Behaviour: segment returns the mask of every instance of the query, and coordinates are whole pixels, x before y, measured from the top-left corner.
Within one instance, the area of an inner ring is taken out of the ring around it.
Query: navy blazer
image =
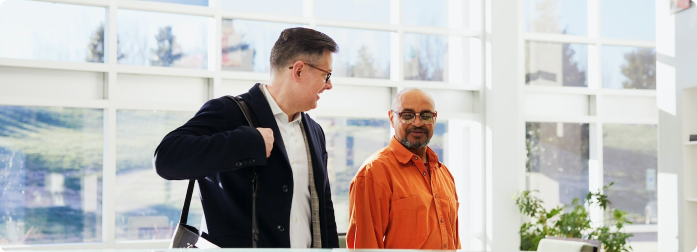
[[[228,97],[222,97],[208,101],[202,107],[187,123],[166,135],[155,151],[154,165],[157,173],[162,177],[169,180],[197,179],[208,232],[205,238],[221,247],[240,248],[252,247],[251,229],[252,167],[255,166],[259,177],[257,208],[258,225],[260,233],[257,247],[280,248],[290,248],[289,228],[291,205],[293,194],[293,174],[282,138],[270,107],[258,83],[246,93],[241,95],[251,111],[255,127],[272,128],[274,135],[274,144],[270,157],[266,157],[265,144],[261,135],[256,129],[248,125],[240,109],[235,102]],[[324,133],[321,127],[305,113],[301,113],[304,129],[308,140],[315,183],[320,203],[319,213],[321,225],[322,248],[338,248],[339,244],[329,181],[327,174],[327,156]]]

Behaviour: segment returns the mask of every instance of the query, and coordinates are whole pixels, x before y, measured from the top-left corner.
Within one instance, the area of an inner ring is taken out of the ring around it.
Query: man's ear
[[[393,118],[394,114],[395,113],[391,110],[388,111],[388,115],[390,122],[390,123],[392,127],[393,129],[394,127]]]
[[[301,77],[301,72],[304,71],[305,64],[301,61],[295,61],[293,65],[291,70],[291,77],[294,81],[299,82]]]

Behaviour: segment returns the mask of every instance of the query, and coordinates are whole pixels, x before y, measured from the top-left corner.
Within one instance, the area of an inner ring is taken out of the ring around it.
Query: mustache
[[[406,129],[406,134],[414,132],[415,133],[429,133],[429,132],[427,128],[423,126],[420,127],[414,126],[411,127]]]

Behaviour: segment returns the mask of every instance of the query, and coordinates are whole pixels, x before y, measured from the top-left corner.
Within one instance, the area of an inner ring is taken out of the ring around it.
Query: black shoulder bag
[[[169,248],[220,248],[218,246],[205,239],[199,235],[199,232],[196,228],[186,224],[195,181],[193,178],[189,182],[186,196],[179,223],[174,232],[174,234]],[[259,232],[256,214],[256,207],[258,183],[258,176],[255,165],[253,169],[252,187],[253,191],[252,206],[252,244],[253,248],[257,248],[257,245]],[[244,116],[250,127],[254,127],[250,116],[251,114],[248,108],[240,96],[227,96],[231,99],[239,106]]]

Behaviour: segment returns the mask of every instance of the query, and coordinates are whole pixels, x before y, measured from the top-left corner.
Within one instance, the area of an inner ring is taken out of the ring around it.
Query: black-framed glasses
[[[423,124],[430,124],[434,122],[436,117],[437,117],[437,112],[425,112],[417,113],[410,111],[406,111],[400,112],[396,111],[392,111],[397,114],[402,122],[406,124],[410,124],[414,122],[416,118],[418,115]]]
[[[305,64],[311,67],[321,71],[327,74],[326,78],[324,82],[327,83],[330,78],[332,74],[331,72],[320,68],[308,63],[304,62],[302,63]],[[293,67],[294,66],[290,66],[289,69],[292,69]]]

